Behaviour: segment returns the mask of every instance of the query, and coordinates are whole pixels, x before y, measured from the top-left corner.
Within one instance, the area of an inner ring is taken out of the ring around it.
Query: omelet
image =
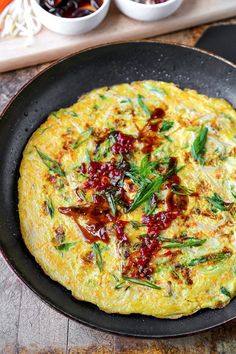
[[[236,293],[236,111],[227,101],[217,98],[210,98],[188,89],[183,90],[171,83],[148,80],[96,89],[84,95],[72,106],[52,113],[31,137],[25,148],[20,168],[19,189],[19,213],[22,236],[27,247],[46,274],[69,290],[76,299],[92,303],[108,313],[130,314],[134,313],[173,319],[192,314],[204,308],[221,308],[227,305]]]

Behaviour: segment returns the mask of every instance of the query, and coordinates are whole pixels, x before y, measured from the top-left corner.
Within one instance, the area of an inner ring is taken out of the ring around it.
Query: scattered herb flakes
[[[173,127],[174,123],[173,121],[163,121],[163,123],[160,129],[160,132],[164,132],[167,131]]]
[[[155,192],[159,192],[162,182],[163,184],[164,178],[161,176],[159,176],[149,183],[144,183],[136,194],[134,198],[133,202],[130,206],[127,212],[135,210],[137,207],[146,201],[150,199],[150,198]]]
[[[199,162],[200,164],[204,164],[204,155],[206,150],[205,146],[207,141],[208,128],[204,127],[202,127],[198,135],[194,141],[191,147],[191,152],[193,157],[195,161]]]
[[[51,198],[48,198],[46,201],[47,208],[50,216],[52,219],[54,216],[55,211],[54,208],[53,203]]]
[[[99,97],[103,100],[105,100],[107,97],[105,95],[99,94]]]
[[[114,216],[116,215],[117,208],[116,201],[112,193],[111,192],[107,192],[106,195],[107,200],[109,204],[113,217]]]
[[[119,289],[123,288],[125,284],[125,281],[120,281],[122,282],[117,283],[114,288],[118,290]]]
[[[149,281],[145,280],[140,280],[136,278],[128,277],[124,277],[123,275],[123,279],[129,282],[139,285],[149,287],[154,289],[161,290],[161,287]]]
[[[236,199],[236,192],[234,187],[232,185],[231,188],[231,192],[232,196]]]
[[[152,175],[156,176],[157,175],[156,168],[160,163],[160,161],[149,161],[149,155],[145,155],[141,161],[140,166],[134,165],[136,164],[131,163],[131,167],[129,172],[125,174],[132,179],[134,183],[140,186],[144,183],[149,182],[150,182],[149,177]]]
[[[180,274],[176,271],[174,267],[173,267],[171,271],[171,273],[173,273],[176,278],[181,279],[181,278]]]
[[[73,144],[71,146],[72,149],[76,149],[89,139],[89,138],[92,134],[93,130],[93,128],[88,128],[87,130],[83,131],[80,135],[79,139]]]
[[[122,99],[120,102],[120,104],[127,104],[127,103],[132,107],[133,107],[133,103],[131,99],[129,98],[125,98],[127,99]]]
[[[191,267],[192,266],[196,266],[196,265],[208,262],[208,261],[217,262],[230,258],[232,255],[232,253],[230,252],[221,252],[213,254],[212,254],[193,259],[186,263],[185,266]]]
[[[111,274],[118,283],[119,281],[119,277],[115,274],[113,273]]]
[[[143,96],[139,94],[137,98],[138,102],[139,105],[144,112],[147,116],[150,116],[150,111],[146,104],[145,104],[143,99],[145,98]]]
[[[146,225],[140,222],[135,221],[131,221],[129,222],[135,230],[136,229],[137,229],[141,227],[145,227]]]
[[[124,286],[126,282],[122,280],[118,279],[120,278],[114,274],[112,274],[112,275],[116,281],[117,282],[114,287],[116,290],[120,289]]]
[[[66,242],[59,245],[60,246],[55,246],[56,249],[60,251],[67,251],[75,246],[77,242]]]
[[[76,191],[77,195],[81,198],[80,199],[86,202],[87,201],[86,196],[83,190],[77,189]]]
[[[226,211],[229,210],[232,205],[232,203],[227,203],[223,200],[219,194],[215,193],[214,192],[213,197],[206,197],[206,200],[212,204],[215,208],[222,211]]]
[[[58,119],[59,118],[57,114],[59,112],[54,111],[56,112],[52,112],[51,115],[56,118]]]
[[[86,149],[85,152],[85,153],[86,160],[89,164],[91,161],[90,155],[88,149]]]
[[[168,141],[172,143],[173,141],[173,140],[170,136],[166,135],[164,135],[164,138]]]
[[[77,113],[73,111],[66,111],[65,114],[70,116],[74,118],[75,118],[79,117]]]
[[[36,150],[39,156],[43,162],[49,169],[49,170],[54,172],[59,175],[63,177],[67,176],[66,175],[65,173],[59,164],[59,163],[53,160],[48,156],[37,149],[37,147],[35,147]]]
[[[230,293],[225,287],[221,287],[220,290],[222,294],[230,298],[231,298],[231,294]]]
[[[115,138],[113,134],[110,134],[109,136],[104,143],[101,143],[98,148],[98,149],[94,158],[95,161],[99,161],[103,158],[107,157],[107,156],[111,151],[111,146],[116,142]]]
[[[91,177],[87,174],[85,174],[81,172],[80,171],[79,176],[83,178],[82,179]]]
[[[163,89],[152,85],[148,83],[145,83],[144,85],[145,89],[146,89],[151,92],[155,94],[160,98],[161,98],[161,99],[167,95],[166,91]]]
[[[64,183],[63,179],[59,178],[58,181],[58,186],[57,187],[58,191],[61,191],[64,187]]]
[[[193,192],[193,190],[186,187],[180,184],[173,184],[171,189],[172,193],[179,195],[188,195],[188,196],[192,194]]]
[[[103,268],[103,263],[101,251],[102,253],[102,251],[100,247],[100,244],[95,242],[92,247],[95,257],[97,266],[98,266],[100,272],[102,272]]]
[[[174,166],[168,170],[165,175],[161,176],[157,176],[154,180],[151,181],[147,179],[142,179],[140,182],[138,181],[140,188],[136,194],[132,203],[128,209],[125,211],[128,212],[135,210],[137,207],[150,199],[154,193],[158,193],[163,182],[174,174],[176,174],[186,166],[179,166],[181,167]],[[132,178],[132,174],[126,174],[129,176]]]
[[[152,197],[150,198],[148,198],[150,199],[146,201],[144,208],[144,214],[147,216],[151,215],[152,214],[153,214],[157,207],[157,203],[152,201]]]
[[[43,133],[52,127],[50,126],[45,128],[41,131],[40,135],[45,134]]]
[[[177,243],[181,240],[177,239],[167,238],[162,236],[158,236],[158,238],[157,239],[163,242],[168,242]]]
[[[227,114],[223,113],[222,116],[223,114],[223,118],[227,119],[234,124],[236,124],[236,120]]]
[[[203,240],[191,238],[186,241],[182,243],[177,243],[177,242],[165,245],[164,248],[168,248],[170,249],[177,248],[194,247],[198,247],[202,245],[206,242],[206,239],[203,239]]]

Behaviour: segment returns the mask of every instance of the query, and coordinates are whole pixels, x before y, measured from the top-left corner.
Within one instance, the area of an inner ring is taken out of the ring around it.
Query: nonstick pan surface
[[[224,60],[200,50],[176,45],[147,42],[128,42],[103,46],[87,50],[70,56],[46,69],[26,85],[13,99],[2,114],[0,125],[0,196],[1,203],[0,214],[0,240],[1,248],[6,260],[18,276],[43,300],[65,315],[82,323],[103,330],[120,334],[143,337],[167,337],[184,335],[205,330],[226,322],[236,317],[236,297],[226,308],[215,310],[204,310],[188,317],[175,320],[156,319],[152,317],[137,315],[130,315],[106,314],[93,305],[85,302],[75,300],[67,290],[59,284],[51,280],[39,267],[24,245],[20,233],[17,206],[18,201],[17,190],[18,171],[23,149],[31,135],[47,117],[49,113],[72,104],[77,100],[78,96],[95,88],[133,81],[150,79],[173,82],[183,88],[191,88],[212,97],[222,97],[228,101],[236,107],[236,66]]]

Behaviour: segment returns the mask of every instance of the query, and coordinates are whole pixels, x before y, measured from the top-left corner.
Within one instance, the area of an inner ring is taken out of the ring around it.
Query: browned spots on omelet
[[[186,282],[186,284],[191,285],[193,284],[193,281],[191,277],[191,272],[190,268],[186,267],[184,268],[180,268],[180,270],[179,270]]]
[[[72,145],[76,143],[76,139],[69,138],[65,140],[63,146],[61,147],[65,150],[72,150]]]
[[[49,211],[47,202],[45,200],[42,205],[42,211],[44,215],[49,215]]]
[[[180,124],[181,124],[182,129],[183,128],[196,125],[196,123],[195,125],[193,121],[192,123],[189,119],[185,118],[182,118],[181,116],[177,118],[180,118],[178,119]]]
[[[216,303],[216,308],[223,308],[225,305],[225,303],[224,303],[220,300],[219,299]]]
[[[211,187],[210,183],[206,182],[208,181],[202,180],[201,180],[197,186],[196,190],[197,190],[201,193],[203,194],[209,191],[210,189],[211,191]]]
[[[233,147],[230,153],[230,155],[235,156],[236,156],[236,147]]]
[[[56,157],[57,162],[58,160],[59,165],[61,165],[61,161],[64,156],[67,152],[68,150],[63,149],[59,151]]]
[[[75,143],[76,143],[76,139],[73,135],[73,131],[70,129],[68,130],[64,133],[61,135],[62,144],[62,148],[65,150],[67,150],[71,149],[71,145]]]
[[[221,179],[224,173],[224,171],[222,170],[218,170],[215,175],[217,179]]]
[[[47,176],[47,180],[52,184],[55,185],[57,182],[57,177],[53,175],[48,174]]]
[[[232,253],[231,249],[225,246],[223,249],[223,253],[231,253],[232,255]]]
[[[190,217],[191,216],[187,214],[183,214],[181,215],[180,216],[180,217],[183,223],[184,222],[186,225],[187,227],[187,223]]]
[[[53,245],[56,246],[60,245],[63,241],[65,237],[65,234],[63,226],[59,226],[54,229],[55,235],[53,239],[52,240]]]
[[[200,216],[203,216],[208,217],[214,220],[216,220],[218,218],[216,214],[210,210],[202,210],[200,214],[202,215]]]
[[[88,251],[83,257],[82,255],[82,259],[84,263],[88,265],[89,264],[93,264],[94,256],[93,252],[92,251]]]
[[[191,156],[190,152],[184,152],[183,156],[184,154],[184,162],[187,163],[190,161]]]
[[[116,118],[115,120],[114,118],[114,123],[116,124],[114,124],[116,128],[122,128],[126,127],[126,122],[120,118]]]
[[[130,178],[125,178],[124,181],[124,188],[126,192],[131,193],[137,192],[137,187],[132,181]]]
[[[176,282],[179,284],[182,284],[183,282],[181,278],[180,277],[180,276],[177,271],[171,271],[170,274],[171,278]]]
[[[172,251],[171,253],[169,262],[172,264],[176,263],[175,262],[175,259],[180,255],[182,254],[181,250],[175,250],[177,251]]]
[[[98,129],[93,129],[93,135],[96,145],[98,145],[98,146],[105,141],[108,137],[110,133],[110,130],[106,128],[102,129],[104,130]]]
[[[217,120],[215,120],[211,122],[211,127],[217,131],[221,130],[220,129],[219,122],[218,124]]]
[[[62,187],[60,184],[61,181],[63,181],[63,186],[65,185],[68,186],[69,184],[67,180],[68,179],[62,179],[62,177],[58,177],[58,176],[47,173],[46,174],[45,178],[55,189],[60,190]],[[45,185],[43,186],[45,193],[47,193],[48,187],[48,185]]]

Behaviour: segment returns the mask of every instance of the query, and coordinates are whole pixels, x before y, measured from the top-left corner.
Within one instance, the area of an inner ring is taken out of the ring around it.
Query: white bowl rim
[[[92,18],[93,17],[94,17],[100,13],[106,5],[106,4],[110,2],[110,0],[103,0],[103,4],[93,13],[82,17],[69,18],[56,16],[57,15],[52,14],[46,10],[39,4],[39,0],[31,0],[31,2],[34,2],[42,11],[46,12],[49,16],[53,16],[54,20],[56,18],[58,21],[68,23],[74,21],[72,22],[80,21],[82,22]],[[174,0],[170,0],[168,1],[172,1]]]
[[[141,7],[145,6],[147,8],[151,8],[164,7],[171,4],[175,3],[178,0],[168,0],[162,3],[152,4],[139,3],[134,0],[125,0],[128,2],[133,4],[133,6]]]

